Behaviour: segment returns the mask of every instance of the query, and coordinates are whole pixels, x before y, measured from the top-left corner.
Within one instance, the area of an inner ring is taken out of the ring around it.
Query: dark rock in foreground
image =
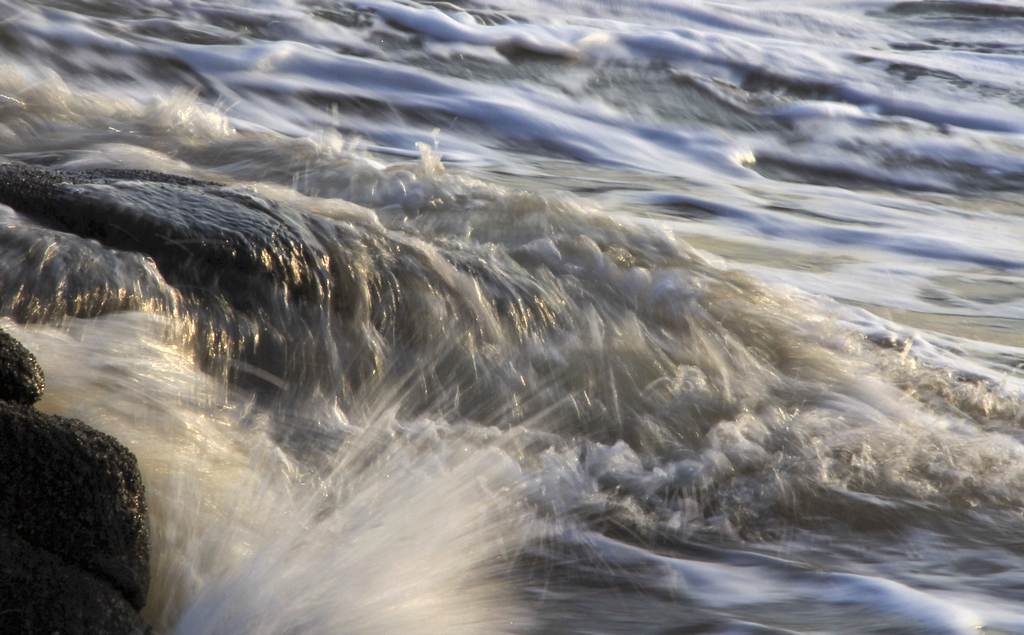
[[[60,558],[36,547],[7,531],[0,530],[0,633],[125,634],[147,633],[147,628],[136,611],[120,593],[103,580],[67,563]]]
[[[44,376],[35,358],[22,344],[0,329],[0,399],[28,405],[35,403],[41,397],[44,387]]]
[[[135,457],[114,439],[76,420],[42,414],[29,408],[0,402],[0,466],[0,527],[12,530],[29,543],[110,582],[137,608],[142,608],[148,588],[148,531],[142,481]]]
[[[137,611],[143,607],[148,589],[149,538],[143,485],[135,456],[113,438],[72,419],[43,414],[28,406],[42,395],[42,375],[32,355],[8,335],[0,331],[0,396],[22,403],[0,400],[0,633],[96,633],[127,634],[147,631]]]

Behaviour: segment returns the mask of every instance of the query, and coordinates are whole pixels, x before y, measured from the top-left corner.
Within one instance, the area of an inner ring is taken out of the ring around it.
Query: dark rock
[[[36,547],[10,532],[0,529],[0,633],[10,634],[59,633],[69,635],[101,633],[111,635],[143,634],[149,631],[134,608],[120,593],[103,580],[67,563],[57,556]]]
[[[44,390],[44,376],[34,356],[21,343],[5,332],[0,329],[0,399],[28,405],[32,404],[39,400]]]
[[[343,368],[336,351],[326,348],[319,330],[325,319],[325,307],[345,305],[331,299],[351,296],[332,282],[332,253],[339,252],[336,237],[330,234],[327,249],[316,233],[330,222],[242,190],[210,182],[140,170],[57,170],[10,162],[0,165],[0,202],[41,227],[33,233],[20,226],[0,238],[0,249],[21,260],[28,249],[33,277],[0,274],[0,309],[22,321],[52,320],[68,315],[91,317],[111,310],[167,311],[195,323],[197,360],[211,373],[229,372],[247,388],[276,392],[283,377],[290,377],[301,392],[322,372],[301,376],[304,368]],[[223,362],[236,359],[241,363],[224,368]]]
[[[101,580],[122,594],[132,607],[142,608],[148,589],[148,528],[143,486],[135,457],[112,437],[92,429],[77,420],[42,414],[28,407],[0,402],[0,526],[39,550],[45,550],[65,563]],[[53,568],[56,582],[72,584],[73,574]],[[41,572],[52,565],[45,558],[37,563]]]
[[[149,632],[137,611],[142,607],[148,588],[148,530],[141,477],[134,456],[116,441],[76,420],[45,415],[29,407],[43,392],[43,374],[34,356],[9,334],[0,331],[0,633],[103,633],[125,635]]]
[[[323,254],[314,247],[316,241],[296,217],[273,202],[219,184],[141,170],[59,171],[15,163],[0,164],[0,202],[45,226],[99,241],[107,247],[137,252],[152,257],[163,276],[178,288],[216,290],[229,296],[237,306],[249,305],[256,299],[250,295],[268,283],[295,296],[318,297],[324,283],[318,263]]]

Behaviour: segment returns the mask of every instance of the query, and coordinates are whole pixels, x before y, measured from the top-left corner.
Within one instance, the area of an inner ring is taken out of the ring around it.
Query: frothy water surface
[[[48,223],[30,201],[0,207],[0,311],[4,326],[36,352],[49,378],[42,409],[83,419],[120,439],[140,457],[153,524],[153,583],[145,615],[162,633],[1005,633],[1024,632],[1024,337],[1024,229],[1024,9],[1014,2],[898,2],[468,1],[32,2],[0,1],[0,151],[6,160],[54,168],[75,202],[112,208],[114,232],[73,219]],[[127,231],[142,217],[155,240]],[[190,178],[155,178],[137,168]]]

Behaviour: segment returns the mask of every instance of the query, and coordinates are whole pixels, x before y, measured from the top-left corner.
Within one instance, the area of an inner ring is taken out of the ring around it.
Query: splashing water
[[[138,456],[147,485],[153,531],[153,582],[145,616],[159,631],[179,633],[1020,632],[1024,459],[1020,270],[1021,105],[1019,11],[992,3],[748,3],[533,3],[259,2],[243,10],[216,4],[11,3],[0,0],[0,150],[7,160],[60,170],[72,211],[52,222],[24,195],[5,191],[0,216],[0,323],[36,353],[49,378],[42,410],[78,417],[116,436]],[[103,209],[110,232],[81,220],[93,209]]]

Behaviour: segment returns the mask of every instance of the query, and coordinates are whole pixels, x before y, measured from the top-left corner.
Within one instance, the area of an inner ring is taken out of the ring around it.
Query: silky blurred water
[[[0,0],[0,154],[7,160],[60,169],[148,169],[223,184],[222,190],[121,183],[80,187],[82,194],[163,214],[208,196],[253,201],[289,222],[316,258],[266,266],[318,281],[308,297],[256,280],[247,305],[203,258],[175,265],[38,223],[31,210],[0,206],[0,322],[36,352],[49,378],[42,409],[80,418],[116,436],[138,455],[147,484],[153,527],[153,581],[145,616],[162,633],[1024,633],[1024,6],[1022,2],[847,0],[717,2],[568,0],[410,1]]]

